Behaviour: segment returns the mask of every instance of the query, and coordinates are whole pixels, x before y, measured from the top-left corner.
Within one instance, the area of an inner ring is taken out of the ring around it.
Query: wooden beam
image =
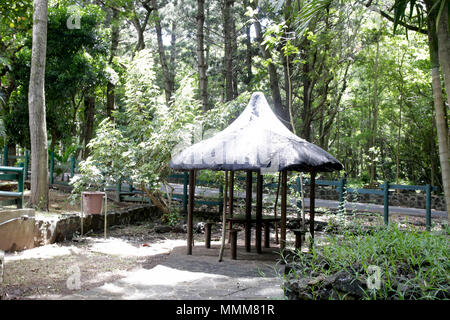
[[[195,200],[195,170],[190,170],[189,173],[189,191],[188,206],[187,227],[187,255],[192,255],[193,230],[193,216]]]
[[[286,243],[286,227],[287,205],[287,170],[283,170],[281,174],[281,210],[280,214],[281,216],[281,220],[280,225],[281,223],[280,240],[280,249],[285,249]]]
[[[262,246],[261,248],[262,242],[262,213],[263,191],[263,177],[260,172],[257,172],[257,188],[256,195],[257,193],[256,206],[256,222],[255,243],[257,253],[262,253]]]
[[[229,199],[228,197],[229,203],[228,205],[229,209],[229,216],[230,218],[233,217],[233,212],[234,192],[234,171],[230,171],[229,188]],[[232,228],[232,223],[230,220],[228,224],[228,229],[231,230]],[[231,233],[229,233],[228,241],[230,244],[231,240]]]
[[[251,247],[251,221],[252,191],[252,171],[247,171],[246,180],[246,199],[245,203],[246,203],[245,211],[247,222],[246,220],[245,229],[245,243],[246,251],[250,253]]]
[[[311,174],[310,185],[310,229],[311,237],[314,238],[314,228],[315,208],[315,182],[316,172],[312,170],[310,173]]]

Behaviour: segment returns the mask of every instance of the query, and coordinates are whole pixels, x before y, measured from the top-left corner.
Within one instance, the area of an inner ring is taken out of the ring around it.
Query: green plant
[[[168,213],[166,213],[162,216],[161,220],[163,223],[167,223],[168,225],[172,227],[176,225],[182,218],[182,217],[178,208],[171,208]]]
[[[378,227],[375,231],[368,234],[361,228],[355,232],[346,231],[335,235],[328,236],[324,245],[312,248],[309,253],[303,254],[299,252],[290,259],[289,263],[295,266],[295,272],[289,272],[290,277],[298,278],[321,274],[328,276],[343,270],[350,270],[351,276],[365,283],[367,279],[369,266],[378,266],[381,270],[381,287],[377,290],[364,288],[364,299],[449,299],[449,284],[450,264],[449,260],[450,246],[448,235],[441,235],[425,232],[421,233],[413,230],[403,231],[395,224]]]

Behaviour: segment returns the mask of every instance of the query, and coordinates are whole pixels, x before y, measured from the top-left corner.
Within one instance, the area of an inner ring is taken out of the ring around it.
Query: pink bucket
[[[83,212],[86,214],[101,214],[102,212],[103,204],[105,193],[103,192],[82,192],[82,196]]]

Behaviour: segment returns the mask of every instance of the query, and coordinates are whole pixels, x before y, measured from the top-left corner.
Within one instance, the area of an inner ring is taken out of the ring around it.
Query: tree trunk
[[[375,162],[376,152],[375,154],[376,146],[377,129],[378,111],[378,83],[379,61],[379,55],[380,43],[379,45],[381,33],[379,33],[377,37],[376,58],[375,62],[374,79],[373,103],[373,118],[372,135],[371,148],[372,146],[371,159],[370,184],[370,186],[374,184],[376,166]]]
[[[32,163],[31,168],[32,173],[31,178],[31,183],[30,206],[41,210],[48,211],[49,192],[48,185],[48,154],[45,99],[45,74],[47,35],[48,4],[47,0],[34,0],[32,45],[31,68],[28,97],[29,109],[29,119]]]
[[[302,121],[302,129],[301,133],[303,138],[308,141],[311,141],[311,129],[312,115],[311,117],[312,109],[312,101],[311,97],[312,87],[312,82],[309,75],[310,71],[310,65],[306,57],[303,67],[303,98]]]
[[[111,65],[118,49],[120,33],[118,22],[119,11],[113,8],[112,24],[111,29],[111,40],[110,55],[108,63]],[[107,98],[106,105],[106,113],[107,117],[112,118],[112,113],[115,108],[115,86],[112,82],[108,81],[107,85],[107,89],[106,98]]]
[[[247,90],[250,90],[250,84],[253,76],[252,73],[252,60],[253,54],[251,40],[251,24],[247,24],[246,29],[246,42],[245,40],[246,46],[246,68],[247,76],[245,81],[246,87],[247,85]],[[244,5],[247,9],[248,5],[248,0],[244,1]]]
[[[166,103],[169,107],[171,97],[173,93],[174,88],[174,84],[171,79],[170,72],[167,62],[167,60],[163,43],[162,28],[160,21],[157,4],[156,5],[156,0],[151,0],[153,8],[152,9],[155,15],[155,28],[157,36],[158,49],[164,80],[164,86],[166,101]]]
[[[446,53],[445,50],[446,45],[444,36],[441,33],[439,40],[444,40],[444,43],[439,43],[441,45],[441,49],[439,51],[438,43],[438,36],[436,33],[435,15],[428,14],[428,32],[430,55],[432,81],[433,99],[435,108],[436,126],[438,139],[440,163],[441,165],[442,179],[448,216],[448,220],[450,220],[450,170],[448,144],[448,127],[443,96],[442,92],[441,81],[439,66],[440,66],[439,59],[440,58],[444,59]],[[429,13],[431,4],[427,2],[427,8]],[[440,22],[443,23],[442,17],[446,15],[443,11]],[[442,27],[440,25],[439,31]]]
[[[90,151],[88,146],[87,146],[91,139],[92,139],[94,131],[94,127],[95,105],[95,97],[87,96],[84,99],[85,108],[84,113],[84,117],[85,121],[84,126],[84,150],[82,158],[85,159],[89,156]]]
[[[204,24],[205,20],[204,9],[204,0],[198,0],[197,18],[197,57],[198,63],[199,85],[199,93],[202,103],[202,109],[204,113],[209,109],[208,100],[208,88],[207,69],[207,65],[205,59],[204,36]]]
[[[222,9],[223,25],[224,41],[224,62],[225,84],[225,101],[231,101],[233,98],[233,76],[232,41],[232,14],[231,10],[234,2],[234,0],[225,0],[224,5]]]
[[[290,122],[288,111],[286,109],[283,105],[279,85],[279,80],[277,72],[276,67],[271,61],[268,65],[269,77],[270,87],[274,105],[275,109],[274,110],[278,117],[285,125],[289,126]],[[260,50],[262,58],[266,60],[271,59],[271,55],[263,43],[261,23],[256,19],[254,23],[256,37]]]
[[[236,29],[236,25],[234,15],[233,13],[231,18],[232,22],[232,79],[233,95],[233,99],[238,97],[239,94],[238,89],[238,74],[239,66],[237,58],[238,52],[237,34]]]
[[[450,41],[448,13],[449,9],[449,3],[450,2],[446,1],[442,13],[440,17],[439,24],[437,32],[438,42],[438,52],[439,60],[442,72],[444,79],[445,86],[445,90],[447,94],[447,103],[450,108]]]
[[[15,143],[9,143],[7,144],[8,150],[8,157],[16,156],[16,147]],[[7,162],[8,166],[14,166],[16,162],[16,159],[7,159]]]

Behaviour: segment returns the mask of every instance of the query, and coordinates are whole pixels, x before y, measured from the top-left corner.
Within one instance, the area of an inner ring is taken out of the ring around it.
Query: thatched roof
[[[326,151],[315,145],[297,136],[284,126],[273,112],[267,102],[263,93],[257,92],[252,95],[248,105],[239,117],[224,130],[209,138],[190,146],[175,156],[170,163],[170,167],[177,170],[203,169],[218,170],[257,170],[263,172],[270,172],[280,171],[284,169],[307,172],[313,170],[318,172],[342,170],[344,166]]]

